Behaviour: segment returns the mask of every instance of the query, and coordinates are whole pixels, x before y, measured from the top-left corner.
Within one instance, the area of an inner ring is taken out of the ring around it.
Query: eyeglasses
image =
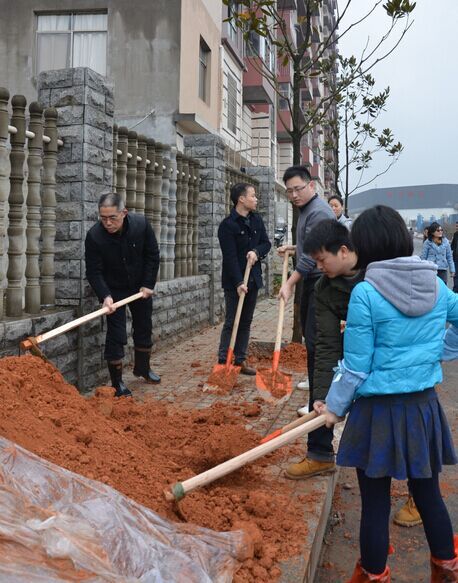
[[[439,231],[443,231],[443,228],[438,228],[437,227],[436,232]]]
[[[295,193],[298,193],[305,189],[308,185],[310,183],[308,183],[302,186],[296,186],[292,188],[286,189],[286,193],[290,196]]]
[[[122,215],[121,210],[119,213],[115,215],[105,216],[99,215],[99,220],[104,223],[113,222],[119,220],[121,213]]]

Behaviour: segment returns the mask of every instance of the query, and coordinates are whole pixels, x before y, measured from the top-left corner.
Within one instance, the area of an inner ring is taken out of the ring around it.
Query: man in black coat
[[[115,396],[131,396],[131,392],[122,381],[122,360],[124,356],[124,347],[127,343],[125,306],[116,309],[113,304],[122,299],[141,291],[144,297],[129,304],[132,317],[133,336],[135,352],[134,374],[152,383],[159,383],[161,378],[150,369],[150,360],[152,341],[152,297],[159,266],[159,250],[155,235],[149,223],[142,214],[129,214],[121,197],[115,193],[109,193],[101,196],[98,203],[99,213],[99,222],[88,231],[85,242],[86,276],[91,286],[99,299],[109,310],[107,317],[107,330],[104,355],[107,362],[112,384],[116,391]]]
[[[222,273],[222,285],[225,297],[226,315],[219,346],[218,358],[219,364],[225,364],[238,302],[240,295],[245,292],[245,297],[234,350],[235,365],[241,366],[241,374],[255,375],[255,370],[247,366],[245,362],[249,339],[250,329],[259,289],[263,287],[262,274],[260,260],[266,256],[271,247],[261,216],[255,212],[257,207],[257,199],[254,187],[246,183],[238,183],[231,188],[231,200],[234,206],[229,216],[224,219],[218,228],[218,236],[223,256]],[[243,284],[244,272],[248,262],[252,266],[247,286]]]

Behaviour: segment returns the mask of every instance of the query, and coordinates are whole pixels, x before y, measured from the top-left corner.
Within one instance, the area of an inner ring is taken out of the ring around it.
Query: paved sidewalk
[[[135,398],[153,398],[177,404],[184,408],[205,408],[217,401],[225,401],[233,403],[259,401],[259,394],[256,388],[254,377],[239,375],[236,387],[228,395],[218,395],[204,391],[204,384],[217,360],[217,351],[222,324],[206,329],[177,344],[158,349],[152,356],[152,367],[162,378],[161,384],[156,386],[148,385],[137,379],[127,370],[125,380],[134,393]],[[287,483],[293,497],[305,494],[307,499],[313,500],[313,507],[304,507],[304,519],[308,527],[308,536],[304,543],[303,554],[281,566],[283,575],[280,583],[312,583],[321,548],[321,544],[331,504],[336,475],[316,477],[306,481],[293,481],[283,478],[283,472],[287,459],[282,467],[271,467],[271,471],[278,476],[279,481]],[[308,391],[294,388],[292,394],[287,402],[279,405],[261,402],[261,414],[250,419],[249,427],[264,435],[284,425],[297,418],[296,409],[308,402]],[[278,311],[278,301],[274,299],[265,299],[258,302],[253,323],[250,343],[272,343],[272,349],[276,332]],[[292,303],[286,308],[283,340],[288,341],[291,335],[292,321]],[[304,378],[306,366],[304,362],[304,374],[293,373],[293,385]],[[297,442],[305,444],[305,438]]]

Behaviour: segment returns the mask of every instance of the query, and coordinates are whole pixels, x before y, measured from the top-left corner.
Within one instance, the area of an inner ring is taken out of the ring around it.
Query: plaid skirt
[[[420,392],[359,398],[353,403],[340,443],[336,461],[339,466],[354,467],[364,470],[368,477],[375,478],[390,476],[400,480],[411,478],[430,478],[433,473],[439,473],[444,465],[452,465],[458,463],[448,423],[434,388],[430,388]]]

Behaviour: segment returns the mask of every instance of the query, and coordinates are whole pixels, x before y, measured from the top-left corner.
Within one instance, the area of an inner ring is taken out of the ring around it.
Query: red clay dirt
[[[274,582],[280,575],[278,562],[299,553],[306,534],[306,526],[302,518],[302,506],[291,498],[291,485],[280,481],[268,470],[273,464],[278,465],[295,453],[292,448],[283,449],[222,479],[208,487],[194,492],[175,505],[165,502],[162,491],[176,481],[182,481],[259,444],[259,435],[244,428],[249,417],[259,414],[260,408],[248,403],[240,405],[217,404],[209,408],[189,411],[167,406],[153,400],[141,404],[132,399],[113,399],[113,389],[101,386],[91,398],[83,398],[74,386],[68,384],[54,367],[33,356],[0,358],[0,434],[42,457],[72,471],[107,484],[171,521],[183,521],[222,531],[234,530],[243,527],[249,540],[247,557],[233,580],[238,583],[257,583]]]
[[[301,343],[291,342],[282,348],[280,354],[280,370],[283,369],[294,372],[305,373],[307,369],[307,354],[306,349]],[[250,347],[249,351],[248,360],[250,366],[256,367],[271,368],[272,364],[273,350],[273,344],[271,349],[267,349],[266,347],[257,345],[253,343]]]

